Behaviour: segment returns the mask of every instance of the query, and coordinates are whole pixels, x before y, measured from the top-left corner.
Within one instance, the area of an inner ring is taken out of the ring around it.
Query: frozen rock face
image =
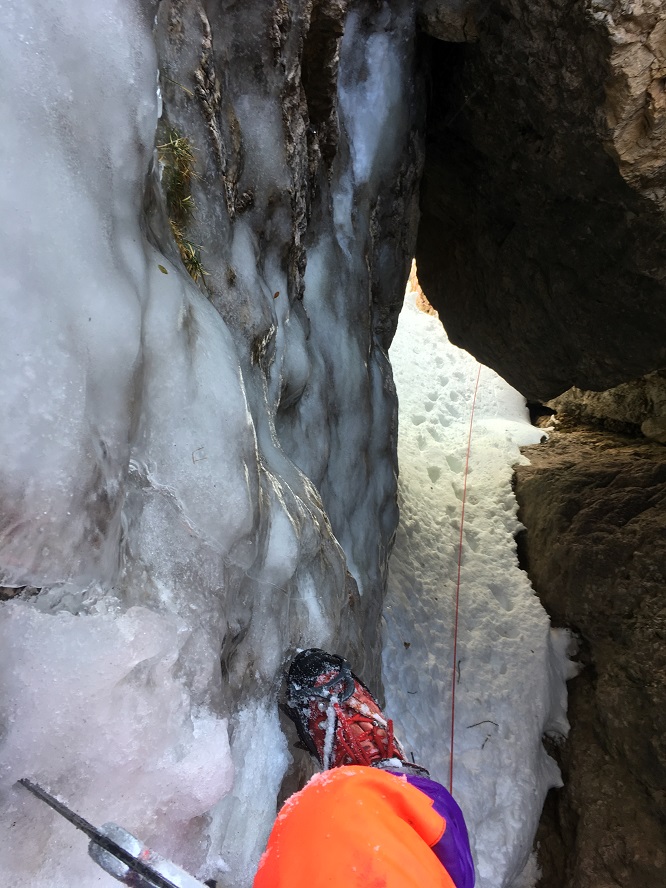
[[[35,0],[26,6],[4,5],[0,14],[3,97],[3,212],[12,223],[0,247],[4,297],[0,310],[3,462],[0,468],[0,564],[2,645],[0,815],[12,838],[1,849],[2,871],[15,886],[99,885],[99,870],[65,839],[71,828],[12,785],[23,775],[41,781],[92,821],[116,820],[200,876],[217,876],[225,886],[248,885],[275,811],[277,793],[289,760],[274,704],[285,659],[298,645],[330,646],[350,655],[369,681],[378,680],[378,625],[388,554],[396,523],[395,397],[387,355],[414,247],[416,186],[420,162],[413,66],[413,11],[409,3],[280,2],[252,4],[114,0],[103,5]],[[168,194],[176,152],[186,161],[179,194]]]
[[[666,844],[664,832],[666,769],[666,600],[666,462],[663,445],[600,431],[555,431],[546,444],[524,450],[531,464],[516,467],[516,494],[520,506],[519,517],[528,529],[521,538],[523,563],[555,625],[573,628],[580,641],[580,658],[585,667],[569,686],[570,735],[565,745],[554,751],[562,769],[565,787],[549,796],[537,839],[543,872],[540,888],[608,888],[619,885],[663,885],[666,881]]]
[[[468,6],[477,15],[471,43],[453,43],[461,37],[440,32],[431,3],[422,3],[419,21],[428,33],[443,39],[430,41],[432,82],[417,259],[421,281],[453,341],[487,363],[530,399],[543,400],[572,387],[602,390],[666,366],[666,232],[664,212],[666,205],[666,107],[663,84],[666,55],[666,17],[660,0],[633,2],[579,0],[566,6],[554,0],[503,0]],[[434,4],[445,17],[455,3]]]
[[[161,128],[187,133],[196,149],[195,212],[188,235],[201,249],[208,272],[206,287],[211,300],[241,343],[239,358],[254,418],[269,446],[279,439],[281,451],[317,488],[360,595],[368,661],[377,662],[376,622],[385,580],[386,557],[397,519],[395,503],[395,401],[386,350],[395,330],[415,235],[417,182],[420,171],[420,149],[415,127],[419,105],[413,98],[412,13],[409,3],[359,6],[347,14],[346,3],[286,4],[220,7],[209,17],[201,4],[161,3],[158,16],[157,43],[165,108]]]

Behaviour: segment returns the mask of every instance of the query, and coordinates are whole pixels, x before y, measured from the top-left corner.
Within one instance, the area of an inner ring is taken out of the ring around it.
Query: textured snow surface
[[[396,732],[435,779],[449,786],[452,683],[456,681],[453,793],[466,815],[477,869],[478,888],[509,888],[526,865],[547,788],[560,784],[558,769],[541,744],[542,733],[567,734],[565,679],[572,674],[566,655],[567,636],[550,629],[548,618],[517,562],[514,535],[520,528],[511,483],[511,466],[522,459],[518,446],[539,442],[542,432],[530,425],[523,398],[487,367],[481,367],[471,443],[462,552],[457,663],[453,665],[453,632],[462,499],[471,407],[479,366],[470,355],[449,344],[440,322],[416,309],[413,292],[408,294],[390,354],[399,398],[399,499],[401,519],[390,563],[389,589],[384,612],[385,645],[383,663],[388,714],[395,718]]]

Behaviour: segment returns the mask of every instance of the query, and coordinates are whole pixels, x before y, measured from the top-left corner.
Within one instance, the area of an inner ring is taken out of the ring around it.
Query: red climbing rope
[[[463,538],[468,473],[473,422],[478,389],[481,371],[481,365],[479,364],[472,402],[470,417],[465,468],[464,472],[458,553],[457,576],[455,595],[455,612],[453,642],[453,658],[451,708],[451,724],[449,778],[449,793],[453,792],[453,758],[455,723],[455,695],[457,672],[457,649],[459,614],[459,607]]]

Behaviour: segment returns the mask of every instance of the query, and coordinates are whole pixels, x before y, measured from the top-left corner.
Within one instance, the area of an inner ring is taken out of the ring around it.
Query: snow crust
[[[511,487],[512,465],[524,460],[518,447],[539,441],[543,433],[530,425],[524,399],[490,369],[481,367],[471,443],[463,535],[457,662],[453,664],[453,635],[461,511],[471,408],[479,365],[471,356],[450,344],[439,321],[417,310],[413,291],[407,297],[390,353],[399,397],[400,524],[390,563],[389,585],[384,611],[384,676],[387,712],[396,721],[396,732],[436,780],[449,786],[452,685],[455,676],[455,736],[453,760],[453,793],[466,815],[476,865],[478,888],[517,888],[520,871],[535,864],[528,860],[547,788],[560,785],[560,773],[540,742],[544,732],[562,737],[567,733],[565,680],[574,673],[566,655],[568,635],[551,629],[548,618],[517,561],[514,536],[521,528]]]

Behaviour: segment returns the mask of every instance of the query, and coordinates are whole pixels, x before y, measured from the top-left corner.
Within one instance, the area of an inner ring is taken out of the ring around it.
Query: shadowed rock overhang
[[[666,14],[657,0],[628,5],[619,2],[502,0],[490,4],[421,2],[419,21],[426,33],[423,50],[429,54],[431,71],[425,167],[421,196],[422,215],[416,253],[421,283],[440,315],[452,340],[495,369],[528,398],[542,401],[574,385],[587,389],[604,389],[666,365],[666,125],[664,84],[666,72]]]

